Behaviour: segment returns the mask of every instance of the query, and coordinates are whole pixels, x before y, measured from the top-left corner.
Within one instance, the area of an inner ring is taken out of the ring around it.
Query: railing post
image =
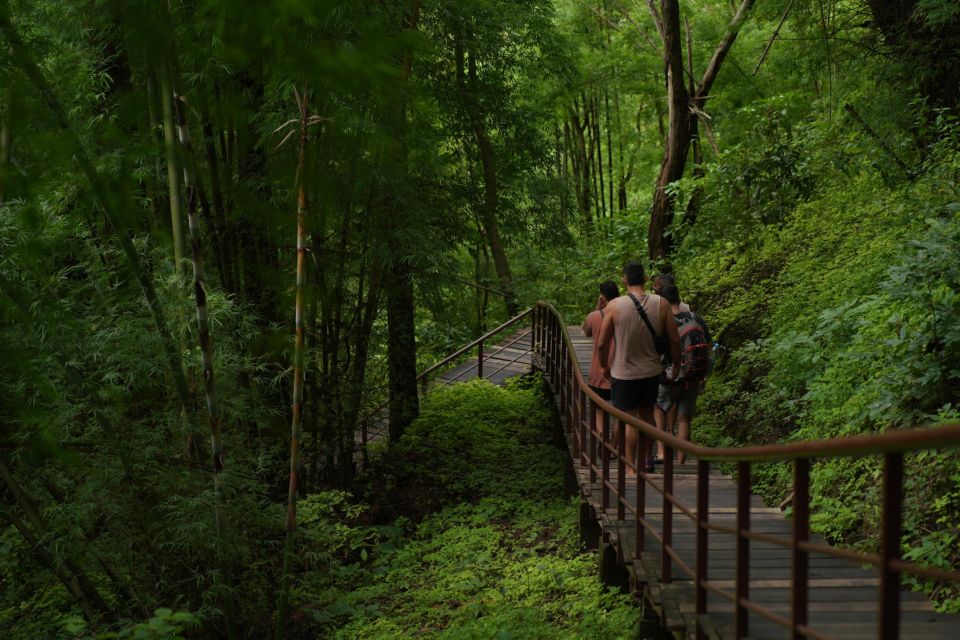
[[[591,399],[590,404],[590,417],[589,421],[590,429],[590,482],[595,483],[597,479],[596,472],[596,464],[598,452],[597,449],[597,434],[599,425],[597,419],[597,410]],[[586,394],[581,391],[584,407],[586,411]],[[599,453],[602,458],[603,454],[602,448]]]
[[[696,634],[697,640],[705,640],[706,632],[700,622],[700,616],[707,614],[707,590],[704,584],[708,579],[708,531],[707,526],[709,519],[709,473],[710,465],[708,461],[698,460],[697,471],[697,504],[695,589],[695,604],[697,617]]]
[[[558,335],[558,360],[559,382],[558,388],[560,401],[560,411],[567,425],[567,429],[572,431],[572,426],[569,421],[568,390],[566,375],[567,362],[563,355],[563,344],[562,335]]]
[[[611,457],[608,451],[610,424],[610,415],[604,411],[601,416],[602,422],[601,443],[602,485],[601,494],[602,506],[605,511],[609,507],[609,489],[608,485],[610,478],[610,463]]]
[[[666,550],[672,548],[672,504],[671,500],[673,491],[673,449],[665,443],[664,447],[662,488],[663,486],[662,521],[661,579],[663,583],[671,583],[672,559]]]
[[[587,421],[587,392],[577,386],[577,397],[580,401],[578,408],[580,412],[580,419],[577,421],[580,426],[580,432],[585,439],[588,430],[590,433],[590,481],[593,482],[594,470],[594,466],[596,463],[596,458],[593,451],[597,448],[593,436],[592,422]]]
[[[478,344],[478,353],[477,376],[478,380],[483,378],[483,370],[484,348],[484,342],[482,339]]]
[[[626,423],[622,420],[618,418],[618,467],[617,490],[617,519],[621,521],[625,519],[625,508],[623,500],[625,491],[626,459]]]
[[[736,539],[736,589],[735,612],[735,636],[738,640],[748,636],[748,610],[743,603],[749,598],[749,538],[744,535],[750,529],[750,479],[751,469],[750,462],[738,462],[737,490]]]
[[[531,345],[531,352],[539,357],[540,353],[539,348],[539,337],[541,322],[541,309],[539,305],[534,307],[532,322]]]
[[[635,509],[636,510],[635,525],[635,558],[640,558],[645,549],[645,529],[641,521],[646,518],[645,503],[646,479],[640,475],[639,470],[636,476]],[[642,452],[646,447],[646,442],[647,436],[643,433],[639,433],[638,444]]]
[[[900,573],[890,566],[891,560],[899,559],[902,529],[903,473],[903,458],[901,453],[887,453],[885,457],[883,485],[883,525],[880,549],[880,618],[877,638],[881,640],[897,640],[899,636],[900,610]]]
[[[810,460],[805,458],[798,458],[794,462],[792,575],[792,622],[791,638],[798,640],[807,637],[798,630],[799,625],[806,625],[808,621],[808,593],[809,553],[799,548],[800,543],[809,541],[809,478]]]

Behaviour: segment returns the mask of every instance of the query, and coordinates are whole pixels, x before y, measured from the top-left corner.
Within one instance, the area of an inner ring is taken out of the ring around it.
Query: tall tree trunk
[[[668,99],[668,128],[663,158],[655,189],[648,233],[648,253],[652,260],[662,259],[670,253],[672,247],[666,233],[673,219],[673,200],[666,191],[667,186],[683,177],[691,139],[690,117],[692,110],[702,111],[722,65],[753,5],[756,0],[742,0],[722,40],[716,48],[693,95],[688,92],[683,80],[683,61],[680,28],[679,0],[661,0],[661,18]]]
[[[171,42],[171,56],[168,68],[168,82],[173,91],[173,104],[180,146],[191,250],[195,304],[205,398],[207,406],[214,488],[217,502],[213,511],[216,535],[217,560],[227,587],[230,581],[229,560],[225,557],[223,545],[225,534],[221,506],[225,499],[222,484],[222,473],[224,466],[221,419],[216,391],[215,376],[207,304],[207,294],[199,211],[200,205],[209,213],[209,206],[204,196],[187,116],[186,99],[180,91],[176,70],[176,56]],[[229,638],[235,637],[233,603],[229,588],[225,589],[223,599],[225,631]]]
[[[689,97],[684,82],[679,10],[679,0],[663,0],[661,11],[663,26],[664,56],[668,102],[668,125],[664,154],[655,187],[651,217],[648,232],[648,252],[651,259],[660,259],[669,254],[671,248],[666,232],[673,218],[673,199],[667,192],[668,185],[680,179],[683,175],[689,141]]]
[[[386,274],[387,282],[388,347],[387,352],[389,384],[389,439],[391,443],[397,442],[419,413],[419,400],[416,369],[415,306],[413,274],[405,256],[393,255]],[[403,56],[400,95],[395,105],[387,107],[388,128],[393,139],[388,161],[393,162],[398,170],[404,172],[408,170],[407,154],[404,142],[406,135],[406,86],[411,72],[413,59],[412,51],[406,50]],[[420,0],[412,0],[411,9],[406,21],[405,30],[417,31],[419,22]],[[390,224],[397,224],[403,217],[396,197],[392,195],[386,199],[389,205]]]
[[[478,151],[484,182],[484,202],[480,209],[480,218],[493,258],[508,315],[512,317],[518,314],[518,306],[513,290],[512,275],[505,249],[500,235],[498,219],[499,190],[495,151],[487,130],[479,101],[476,52],[472,50],[467,57],[467,74],[465,87],[462,76],[464,53],[463,44],[459,36],[455,48],[455,53],[460,90],[467,109]]]
[[[387,315],[389,330],[387,343],[388,351],[389,395],[389,433],[391,442],[397,442],[405,430],[419,414],[419,402],[417,384],[415,328],[414,317],[414,284],[410,273],[396,261],[390,272],[387,300]]]
[[[184,274],[183,255],[181,175],[182,158],[177,142],[176,119],[176,107],[174,103],[174,89],[172,85],[172,71],[168,65],[163,65],[159,72],[162,115],[162,125],[166,157],[168,185],[168,198],[174,253],[175,272],[178,285],[182,284]],[[187,407],[182,407],[179,415],[182,430],[185,435],[184,457],[189,460],[195,458],[193,452],[195,448],[193,426],[190,422]],[[187,352],[185,320],[178,309],[176,320],[181,353]]]
[[[278,608],[276,636],[277,640],[283,640],[288,607],[292,568],[295,555],[296,516],[298,480],[301,468],[300,449],[302,418],[304,350],[304,303],[303,299],[306,276],[305,260],[306,252],[306,231],[305,227],[307,203],[305,179],[305,169],[308,123],[307,95],[305,89],[303,94],[296,95],[300,116],[300,134],[296,177],[297,191],[297,231],[296,242],[297,248],[295,298],[295,335],[294,366],[290,452],[290,465],[287,504],[286,533],[284,559]]]

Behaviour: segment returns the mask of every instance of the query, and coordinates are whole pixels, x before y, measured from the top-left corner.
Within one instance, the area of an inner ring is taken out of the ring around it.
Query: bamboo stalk
[[[297,245],[295,303],[295,339],[291,437],[290,444],[290,466],[287,507],[286,534],[283,568],[278,606],[276,638],[282,640],[287,617],[292,567],[295,555],[297,488],[300,471],[300,445],[302,425],[304,346],[304,305],[303,296],[305,281],[306,232],[305,227],[307,203],[304,171],[308,136],[307,96],[305,90],[302,95],[295,91],[296,99],[300,114],[300,135],[296,173],[297,195]]]

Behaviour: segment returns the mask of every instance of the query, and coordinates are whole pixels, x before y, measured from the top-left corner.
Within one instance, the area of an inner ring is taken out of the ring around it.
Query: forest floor
[[[427,398],[421,416],[387,459],[382,459],[367,477],[364,504],[341,520],[339,532],[351,561],[335,565],[333,572],[306,572],[296,594],[304,631],[322,626],[322,637],[341,638],[572,638],[636,638],[640,613],[631,596],[604,587],[598,579],[596,553],[582,551],[577,525],[577,502],[563,493],[563,459],[566,454],[551,442],[551,409],[540,388],[540,378],[531,377],[500,388],[485,382],[473,382],[435,391]],[[307,504],[335,504],[329,495],[307,499]],[[318,530],[306,521],[308,539]],[[330,522],[320,517],[314,523]]]

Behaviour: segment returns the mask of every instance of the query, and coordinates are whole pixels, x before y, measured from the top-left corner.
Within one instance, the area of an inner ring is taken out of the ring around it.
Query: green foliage
[[[167,608],[159,608],[154,613],[152,617],[143,622],[134,624],[115,632],[101,633],[93,635],[87,635],[86,623],[80,618],[74,618],[67,621],[64,626],[64,630],[73,638],[85,640],[187,640],[186,630],[196,627],[198,621],[196,617],[188,612],[179,611],[175,612]]]
[[[514,382],[505,390],[480,381],[437,390],[428,396],[421,415],[371,480],[372,507],[383,516],[395,514],[394,505],[420,520],[414,526],[405,515],[384,528],[351,521],[365,507],[346,507],[338,494],[316,497],[327,520],[310,520],[304,535],[328,548],[347,548],[349,540],[378,540],[325,573],[305,574],[297,589],[299,603],[330,638],[391,638],[415,635],[451,638],[528,637],[632,637],[638,613],[627,596],[605,590],[596,578],[594,556],[580,552],[576,505],[562,495],[562,453],[549,443],[550,416],[536,378],[531,382]],[[329,516],[334,510],[342,513],[331,526]]]

